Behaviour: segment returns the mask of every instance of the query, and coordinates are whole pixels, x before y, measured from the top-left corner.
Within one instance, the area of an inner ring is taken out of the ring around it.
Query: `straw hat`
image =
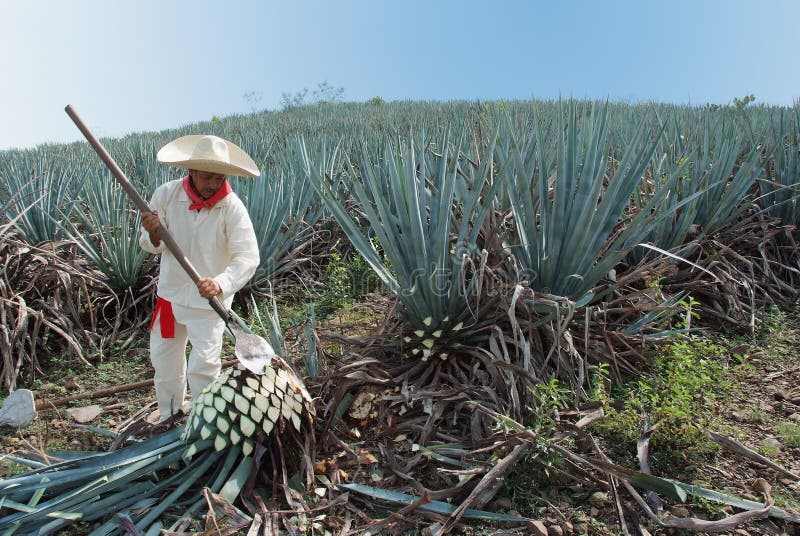
[[[185,135],[167,144],[158,151],[156,160],[171,166],[244,177],[256,177],[261,175],[257,165],[247,153],[235,144],[219,137],[211,135]]]

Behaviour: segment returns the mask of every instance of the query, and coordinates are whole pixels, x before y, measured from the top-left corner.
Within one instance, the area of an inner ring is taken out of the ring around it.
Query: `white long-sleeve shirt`
[[[157,188],[152,197],[150,204],[152,210],[157,211],[161,224],[167,228],[201,277],[212,277],[219,285],[223,293],[221,299],[226,307],[230,307],[235,292],[244,286],[254,273],[259,263],[258,245],[251,221],[244,205],[233,191],[209,209],[189,210],[190,199],[184,190],[181,180],[173,180]],[[161,254],[159,277],[157,292],[159,296],[173,303],[188,307],[210,309],[209,301],[200,295],[197,287],[162,241],[157,248],[153,245],[147,232],[142,230],[139,243],[144,250],[154,254]]]

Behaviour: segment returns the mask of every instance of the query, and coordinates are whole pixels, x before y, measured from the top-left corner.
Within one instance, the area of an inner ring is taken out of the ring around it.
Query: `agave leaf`
[[[68,511],[74,509],[80,510],[80,505],[93,498],[114,489],[123,489],[129,484],[144,475],[152,473],[160,468],[167,467],[181,458],[183,444],[174,445],[172,452],[159,457],[142,459],[118,469],[102,474],[95,479],[77,487],[70,487],[70,490],[44,502],[37,507],[36,511],[28,514],[14,514],[0,519],[0,529],[9,523],[24,522],[34,523],[55,511]]]
[[[55,517],[59,519],[45,523],[41,526],[40,533],[45,534],[53,532],[69,525],[76,520],[92,521],[106,516],[110,509],[123,509],[141,503],[141,497],[149,494],[155,486],[152,482],[146,481],[132,484],[124,487],[117,493],[109,495],[103,499],[90,501],[83,505],[80,512],[51,512],[47,518]],[[118,527],[117,521],[113,519],[113,528]]]
[[[249,476],[253,466],[253,457],[244,457],[225,483],[220,490],[218,494],[230,502],[233,503],[241,492]]]
[[[800,225],[800,207],[798,203],[800,168],[800,102],[791,111],[793,116],[786,120],[782,109],[777,125],[773,125],[772,146],[769,162],[771,174],[759,183],[760,195],[758,201],[759,205],[770,215],[779,218],[787,224]]]
[[[207,472],[210,467],[217,463],[221,456],[218,452],[206,451],[204,457],[196,463],[191,464],[189,471],[182,471],[172,476],[170,480],[180,483],[171,493],[159,501],[146,515],[136,522],[136,527],[141,530],[145,530],[154,522],[158,519],[160,515],[188,490],[197,480]],[[238,453],[238,449],[234,448],[230,450]]]
[[[570,101],[565,112],[566,124],[555,136],[548,133],[542,119],[537,116],[530,141],[519,140],[508,125],[501,139],[501,156],[512,161],[504,173],[519,241],[510,249],[520,262],[534,290],[588,302],[588,294],[635,245],[641,243],[653,226],[702,194],[698,192],[667,207],[664,203],[676,181],[653,192],[638,211],[628,214],[632,198],[636,196],[645,171],[663,131],[663,126],[651,136],[646,121],[641,120],[618,157],[608,138],[608,105],[583,109],[579,118],[576,104]],[[609,155],[614,156],[614,163],[609,163]]]
[[[681,483],[677,484],[688,494],[721,504],[725,504],[747,511],[763,509],[765,505],[757,502],[737,497],[733,495],[723,493],[698,486]],[[768,514],[772,517],[789,521],[793,523],[800,523],[800,516],[794,514],[773,505]]]
[[[177,428],[148,440],[116,451],[112,451],[101,455],[92,455],[81,459],[62,462],[0,481],[0,493],[11,498],[16,498],[32,492],[42,487],[52,490],[60,490],[62,485],[67,486],[68,482],[87,481],[94,479],[99,475],[107,474],[111,469],[122,467],[130,463],[153,458],[173,450],[178,443],[182,428]],[[45,470],[48,474],[49,481],[43,483],[40,476]]]
[[[54,151],[48,151],[43,148],[24,152],[6,153],[0,161],[0,174],[11,195],[4,209],[14,221],[14,226],[19,234],[30,244],[37,244],[48,241],[56,241],[63,238],[59,222],[53,215],[64,213],[69,216],[75,206],[83,184],[79,178],[80,162],[65,158]]]
[[[110,286],[117,291],[133,288],[141,275],[148,253],[139,247],[139,238],[141,223],[140,212],[129,209],[127,196],[121,186],[106,171],[89,176],[83,192],[84,206],[69,213],[62,213],[59,224],[62,233],[76,243],[83,252],[106,277]]]
[[[675,501],[682,502],[686,502],[686,491],[680,486],[678,482],[672,480],[643,473],[639,473],[630,475],[629,480],[631,484],[645,490],[655,492],[666,496]]]
[[[660,318],[666,315],[671,317],[675,312],[669,310],[687,296],[687,292],[681,292],[665,300],[660,306],[661,309],[649,311],[643,314],[637,319],[627,325],[621,332],[628,335],[633,335],[640,334],[645,327],[652,325]]]
[[[475,297],[475,283],[462,268],[467,260],[477,254],[475,239],[488,210],[478,202],[481,196],[494,197],[495,185],[486,189],[489,163],[475,170],[471,165],[463,166],[458,159],[460,142],[452,147],[445,133],[436,145],[437,154],[433,154],[428,143],[386,143],[379,152],[382,156],[379,162],[365,147],[344,164],[346,171],[325,175],[320,170],[327,168],[318,162],[326,158],[325,154],[311,156],[306,152],[306,169],[316,177],[312,184],[319,190],[321,199],[343,229],[351,242],[385,284],[402,301],[409,326],[416,329],[438,328],[446,317],[454,323],[470,316],[470,303]],[[336,194],[335,186],[340,181],[345,181],[348,189],[366,218],[375,237],[374,242],[359,226]],[[459,207],[460,224],[454,229],[454,209],[456,186],[460,183],[468,183],[470,188],[462,188],[461,193],[470,192]]]
[[[662,249],[675,250],[686,256],[695,245],[687,239],[691,235],[695,240],[739,221],[750,206],[749,199],[754,183],[763,172],[759,151],[750,149],[744,132],[738,129],[732,120],[706,110],[695,126],[688,133],[677,127],[666,136],[652,162],[651,169],[656,189],[667,187],[671,190],[662,202],[664,207],[669,207],[697,192],[703,192],[668,218],[663,218],[649,233],[647,241]],[[642,259],[643,252],[633,251],[630,258],[635,262]],[[653,193],[644,193],[642,198],[646,198]]]
[[[260,264],[248,287],[260,294],[270,294],[271,282],[295,267],[292,257],[302,243],[310,238],[314,227],[323,214],[316,192],[310,183],[307,175],[297,168],[303,160],[293,153],[298,149],[294,144],[276,149],[282,154],[280,161],[257,178],[233,183],[234,188],[242,199],[250,215],[259,244]]]
[[[337,487],[359,493],[376,499],[394,503],[407,505],[419,500],[420,497],[395,491],[377,488],[354,483],[340,483]],[[466,509],[462,517],[486,521],[520,523],[525,523],[528,519],[522,517],[485,511],[474,509]],[[442,501],[434,500],[430,502],[422,505],[417,509],[444,515],[449,515],[455,511],[457,507]]]

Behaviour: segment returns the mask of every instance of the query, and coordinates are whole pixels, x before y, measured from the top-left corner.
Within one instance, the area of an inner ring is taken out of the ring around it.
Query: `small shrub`
[[[328,316],[340,309],[346,307],[363,295],[375,291],[380,284],[380,280],[375,272],[361,255],[356,252],[351,261],[346,261],[340,253],[334,251],[325,269],[324,291],[315,299],[317,306],[317,314],[323,318]]]
[[[345,264],[338,252],[334,252],[331,257],[325,269],[325,280],[324,291],[318,301],[317,312],[320,317],[324,317],[329,315],[348,304],[350,300],[349,286],[347,269]]]
[[[378,276],[362,255],[355,253],[354,257],[348,264],[347,268],[350,284],[349,294],[352,299],[373,292],[378,288],[380,281]]]
[[[609,417],[598,426],[601,431],[623,442],[621,448],[633,449],[643,430],[646,416],[654,428],[651,434],[654,466],[662,464],[667,465],[696,456],[706,457],[719,449],[706,438],[698,427],[711,427],[715,399],[729,389],[731,382],[726,377],[727,365],[725,359],[727,353],[724,348],[704,339],[694,338],[685,340],[677,340],[665,348],[655,359],[652,374],[623,388],[624,407],[620,410],[609,408]],[[596,400],[609,402],[610,397],[602,377],[602,369],[594,383],[594,396]]]
[[[559,385],[558,380],[554,377],[546,383],[540,383],[529,390],[530,403],[526,406],[527,414],[524,425],[536,435],[537,441],[520,459],[505,479],[501,494],[510,499],[519,510],[530,514],[532,500],[537,496],[537,491],[545,484],[554,483],[557,470],[561,467],[563,460],[549,448],[549,439],[557,429],[557,412],[568,405],[571,391]]]

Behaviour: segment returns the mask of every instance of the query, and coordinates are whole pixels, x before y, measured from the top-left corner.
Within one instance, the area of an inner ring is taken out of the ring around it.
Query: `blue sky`
[[[0,149],[79,140],[81,136],[62,109],[71,103],[96,135],[115,137],[135,132],[165,129],[232,114],[279,108],[282,94],[315,88],[321,81],[344,89],[344,100],[361,102],[378,95],[386,100],[468,100],[546,98],[565,96],[679,103],[725,103],[752,92],[759,103],[790,105],[800,97],[800,53],[797,46],[800,1],[794,0],[594,0],[530,1],[404,0],[134,0],[0,0]]]

